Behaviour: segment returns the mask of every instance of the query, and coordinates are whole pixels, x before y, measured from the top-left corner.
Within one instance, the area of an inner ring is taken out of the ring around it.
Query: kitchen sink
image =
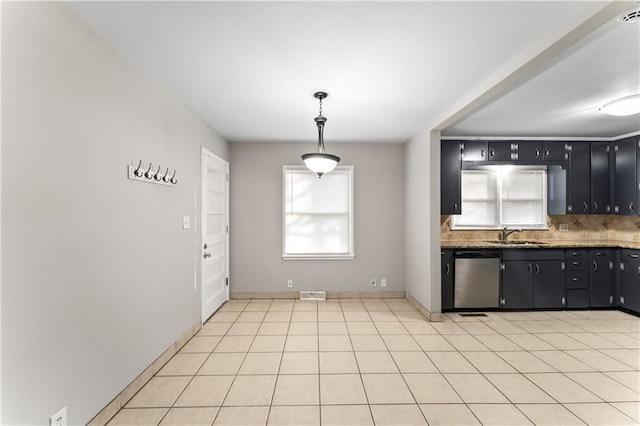
[[[485,242],[503,245],[520,245],[524,246],[529,245],[544,245],[549,243],[539,241],[523,240],[509,240],[505,241],[499,240],[488,240]]]

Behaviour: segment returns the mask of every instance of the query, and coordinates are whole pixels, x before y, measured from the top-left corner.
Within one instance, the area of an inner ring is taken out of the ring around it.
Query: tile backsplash
[[[548,230],[534,230],[511,234],[508,239],[517,240],[580,240],[584,239],[595,240],[640,241],[640,216],[588,215],[549,215],[547,219]],[[451,230],[451,216],[441,216],[441,240],[492,240],[500,238],[501,231],[497,230]],[[560,231],[560,224],[568,226],[568,231]]]

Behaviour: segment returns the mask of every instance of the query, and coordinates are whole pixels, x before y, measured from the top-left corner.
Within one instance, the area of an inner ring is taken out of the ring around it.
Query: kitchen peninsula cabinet
[[[441,141],[441,215],[461,214],[461,143],[456,141]]]
[[[561,141],[543,141],[543,160],[548,162],[555,161],[563,161],[567,160],[568,155],[565,147],[565,143]]]
[[[564,250],[543,250],[527,249],[521,250],[515,249],[513,250],[503,250],[502,257],[503,261],[501,265],[501,292],[500,305],[506,309],[547,309],[562,308],[566,306],[566,274],[565,255]]]

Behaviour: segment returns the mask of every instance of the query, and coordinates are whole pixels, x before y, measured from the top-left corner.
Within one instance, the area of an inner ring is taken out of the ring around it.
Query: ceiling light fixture
[[[628,96],[615,100],[604,105],[598,111],[611,115],[616,116],[626,116],[634,114],[640,113],[640,94],[636,94],[634,95]]]
[[[319,100],[319,115],[314,120],[316,123],[318,130],[318,144],[316,153],[309,153],[302,155],[302,159],[309,170],[318,174],[319,178],[321,178],[323,174],[331,172],[340,161],[340,157],[326,153],[324,144],[323,135],[324,125],[327,120],[322,114],[322,101],[329,95],[325,92],[315,92],[314,97]]]

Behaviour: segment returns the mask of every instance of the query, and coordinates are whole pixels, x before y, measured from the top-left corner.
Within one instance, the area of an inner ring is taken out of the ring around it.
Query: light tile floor
[[[489,312],[483,317],[464,317],[456,313],[447,314],[444,323],[426,322],[406,300],[350,299],[306,302],[289,300],[233,300],[225,304],[204,326],[112,420],[109,425],[453,425],[493,424],[522,425],[623,425],[640,423],[640,318],[614,311]]]

